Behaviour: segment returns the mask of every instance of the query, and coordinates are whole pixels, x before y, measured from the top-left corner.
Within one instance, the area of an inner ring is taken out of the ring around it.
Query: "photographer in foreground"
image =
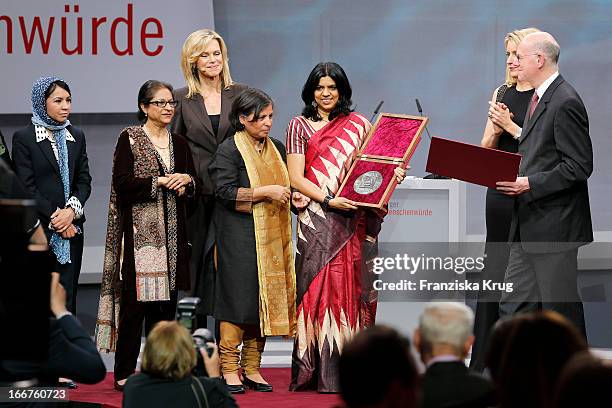
[[[17,381],[23,385],[40,387],[57,386],[59,377],[68,377],[77,382],[88,384],[94,384],[103,380],[106,374],[105,366],[91,338],[78,321],[66,308],[66,291],[60,283],[60,275],[56,272],[51,273],[50,306],[53,318],[49,319],[48,332],[48,358],[39,364],[32,360],[23,358],[1,361],[3,376],[9,375],[16,382],[12,384],[4,382],[3,386],[17,386]],[[61,403],[41,402],[16,402],[5,406],[24,407],[52,407],[62,405]],[[17,333],[13,332],[12,336],[20,337]]]
[[[141,373],[129,377],[124,388],[123,407],[127,408],[144,406],[152,408],[173,406],[188,407],[217,407],[232,408],[238,406],[227,390],[226,384],[220,377],[219,358],[216,345],[209,343],[213,350],[211,357],[204,348],[200,350],[209,378],[192,376],[192,371],[196,365],[196,350],[191,336],[188,330],[175,321],[162,321],[157,323],[148,336],[145,346],[142,359]]]
[[[58,377],[69,377],[79,382],[93,384],[103,380],[106,370],[93,342],[88,334],[66,307],[67,292],[60,283],[60,274],[54,271],[55,257],[50,253],[45,234],[36,216],[36,204],[8,166],[0,160],[0,217],[3,221],[4,234],[0,238],[0,268],[3,284],[0,288],[0,326],[10,334],[0,337],[0,380],[3,386],[58,386]]]
[[[84,329],[79,322],[66,308],[66,291],[61,284],[59,272],[52,272],[51,277],[51,287],[50,304],[52,313],[55,318],[50,320],[49,359],[43,367],[41,376],[43,380],[57,381],[57,377],[67,377],[77,382],[88,384],[94,384],[103,380],[106,374],[106,369],[93,341],[90,336]]]

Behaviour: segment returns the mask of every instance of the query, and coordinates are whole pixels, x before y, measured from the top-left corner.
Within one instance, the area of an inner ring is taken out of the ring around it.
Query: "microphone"
[[[423,116],[423,111],[418,98],[415,98],[415,102],[416,102],[417,109],[420,115]]]
[[[418,98],[415,98],[415,100],[418,112],[420,116],[424,116],[422,108]],[[427,126],[426,124],[425,129],[426,131],[431,142],[431,136]]]
[[[433,173],[425,176],[424,179],[450,179],[450,177],[438,175]],[[423,111],[420,103],[418,98],[415,98],[416,105],[420,116],[423,116]],[[427,126],[426,124],[425,129],[426,131],[431,142],[432,139],[429,131]]]
[[[376,107],[374,111],[370,120],[371,124],[372,123],[376,115],[379,113],[380,109],[384,103],[384,99],[383,101],[382,99]]]

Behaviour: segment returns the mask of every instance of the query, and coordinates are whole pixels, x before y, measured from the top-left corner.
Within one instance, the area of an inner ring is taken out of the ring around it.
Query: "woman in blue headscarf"
[[[32,89],[32,114],[31,123],[26,127],[16,132],[13,137],[13,158],[15,171],[36,200],[38,216],[45,231],[56,260],[56,271],[60,273],[60,281],[67,293],[67,309],[76,314],[76,294],[83,250],[83,225],[85,218],[83,211],[84,205],[91,192],[91,184],[84,132],[72,125],[68,119],[71,109],[72,98],[70,88],[64,80],[56,77],[42,77],[35,82]]]

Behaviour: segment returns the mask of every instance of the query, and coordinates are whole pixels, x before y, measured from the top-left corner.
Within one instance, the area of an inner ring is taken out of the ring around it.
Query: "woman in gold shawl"
[[[273,113],[273,103],[270,97],[260,90],[248,88],[233,101],[230,119],[237,132],[220,145],[209,170],[214,184],[216,201],[213,219],[212,233],[215,240],[216,278],[214,309],[214,317],[219,321],[220,337],[219,350],[223,375],[231,393],[245,393],[245,385],[258,391],[269,392],[273,388],[258,373],[266,336],[292,336],[295,332],[295,274],[292,250],[290,209],[290,186],[285,161],[285,150],[281,142],[269,137]],[[243,378],[239,376],[239,368],[243,368]],[[242,344],[242,352],[237,348]]]

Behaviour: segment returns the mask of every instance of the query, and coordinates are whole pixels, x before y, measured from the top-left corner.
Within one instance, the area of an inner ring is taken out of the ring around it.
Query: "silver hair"
[[[526,38],[531,38],[533,41],[533,48],[544,55],[548,61],[551,61],[554,65],[558,64],[559,57],[560,53],[560,47],[556,40],[550,33],[544,32],[538,32],[529,34]]]
[[[536,48],[540,51],[551,61],[557,65],[560,53],[560,49],[559,45],[553,42],[544,40],[546,41],[536,43]]]
[[[428,304],[419,319],[419,327],[422,343],[431,345],[436,344],[447,344],[455,347],[460,351],[471,334],[472,334],[474,322],[474,315],[471,309],[464,304],[455,302],[433,302]]]

